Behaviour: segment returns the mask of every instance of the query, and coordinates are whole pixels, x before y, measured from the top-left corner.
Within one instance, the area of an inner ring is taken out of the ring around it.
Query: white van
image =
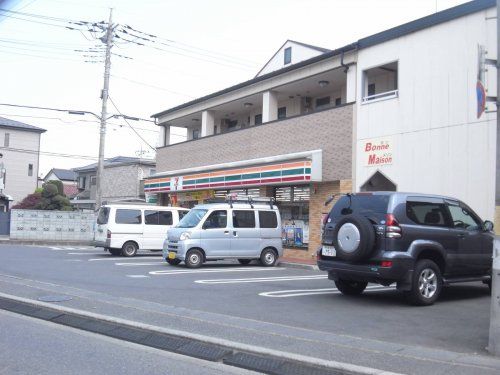
[[[136,256],[137,251],[142,249],[156,251],[161,250],[169,228],[178,224],[179,220],[190,210],[182,208],[148,205],[126,204],[109,204],[101,207],[97,218],[94,234],[94,243],[96,247],[103,247],[114,255],[122,255],[128,257]]]
[[[280,214],[277,207],[270,198],[253,198],[245,196],[234,199],[230,196],[228,202],[204,204],[195,206],[176,226],[168,231],[168,235],[163,248],[163,257],[170,265],[176,265],[183,261],[188,268],[199,268],[205,261],[225,259],[236,259],[242,264],[247,264],[254,260],[259,260],[263,266],[274,266],[283,252],[282,245],[282,230]]]

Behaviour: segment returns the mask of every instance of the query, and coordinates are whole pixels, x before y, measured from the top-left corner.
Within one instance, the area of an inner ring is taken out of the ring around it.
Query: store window
[[[286,187],[276,187],[274,191],[274,196],[281,215],[283,231],[282,232],[282,238],[284,246],[288,247],[301,248],[306,249],[309,242],[309,210],[310,190],[309,186],[290,186]]]
[[[257,198],[260,197],[260,192],[259,188],[249,188],[245,189],[231,189],[219,190],[215,190],[214,194],[214,198],[225,199],[227,195],[232,194],[249,196],[253,198]]]

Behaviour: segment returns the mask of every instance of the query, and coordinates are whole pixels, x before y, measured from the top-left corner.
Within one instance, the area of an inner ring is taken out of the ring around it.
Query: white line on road
[[[93,253],[77,252],[69,252],[71,253],[66,253],[66,255],[90,255],[88,254],[93,255],[97,255],[101,254],[101,252],[97,253]]]
[[[104,261],[102,260],[110,261],[114,261],[116,262],[118,260],[123,261],[128,260],[132,261],[136,261],[144,259],[161,259],[161,257],[157,256],[143,256],[135,258],[121,258],[109,256],[110,255],[103,254],[103,258],[92,258],[87,261]]]
[[[68,259],[64,261],[68,262],[80,262],[83,260],[79,259]]]
[[[297,281],[310,280],[327,279],[327,275],[313,275],[309,276],[290,276],[276,277],[254,278],[230,279],[224,279],[202,280],[196,280],[195,283],[208,284],[224,284],[247,283],[272,282],[281,281]]]
[[[213,273],[236,272],[241,272],[264,271],[275,271],[284,270],[287,268],[276,268],[258,267],[260,268],[254,267],[249,267],[245,268],[221,268],[215,269],[187,270],[168,270],[152,271],[148,274],[155,275],[167,275],[186,274],[209,273]]]
[[[126,275],[127,277],[134,278],[149,278],[149,276],[145,275]]]
[[[282,298],[302,296],[312,295],[333,294],[340,294],[341,292],[336,288],[325,288],[323,289],[309,289],[289,290],[285,290],[266,292],[259,293],[259,296],[278,298]],[[394,287],[374,286],[370,286],[365,289],[365,292],[372,291],[387,290],[391,290],[395,289]]]
[[[163,264],[165,262],[159,261],[158,262],[140,263],[129,262],[127,263],[115,263],[115,265],[120,266],[146,266],[163,265],[167,265],[165,264],[167,263]]]

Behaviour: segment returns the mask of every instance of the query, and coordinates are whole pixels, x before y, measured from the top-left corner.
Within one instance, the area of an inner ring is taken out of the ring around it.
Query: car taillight
[[[110,239],[111,237],[111,231],[109,230],[107,230],[107,238]]]
[[[382,261],[381,263],[381,267],[388,267],[386,268],[392,267],[393,262],[391,261]]]
[[[387,214],[386,217],[386,238],[401,238],[401,228],[398,223],[393,214]]]

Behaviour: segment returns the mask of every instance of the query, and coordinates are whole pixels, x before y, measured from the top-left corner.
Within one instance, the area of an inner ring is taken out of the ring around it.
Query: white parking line
[[[189,270],[190,269],[182,270],[170,270],[150,271],[149,274],[154,275],[169,275],[186,274],[209,273],[213,273],[236,272],[241,272],[264,271],[275,271],[284,270],[287,268],[278,268],[256,267],[248,267],[244,268],[227,268],[211,269]]]
[[[326,288],[322,289],[309,289],[289,290],[285,290],[266,292],[259,293],[259,296],[269,297],[276,298],[284,298],[302,296],[312,295],[333,294],[340,294],[341,292],[336,288]],[[394,287],[374,286],[370,286],[365,289],[365,292],[372,291],[389,290],[393,290],[396,288]]]
[[[66,253],[66,255],[90,255],[88,254],[93,255],[97,255],[101,254],[101,252],[97,253],[93,253],[77,252],[69,252],[71,253]]]
[[[49,250],[58,251],[83,251],[81,252],[88,251],[93,251],[98,250],[94,247],[90,247],[90,246],[88,247],[48,247]]]
[[[158,262],[140,263],[129,262],[127,263],[115,263],[115,265],[120,266],[150,266],[161,265],[165,262],[159,261]],[[166,263],[165,264],[166,266]]]
[[[127,277],[134,278],[149,278],[149,276],[145,275],[126,275]]]
[[[208,284],[225,284],[248,283],[270,282],[283,281],[297,281],[310,280],[327,279],[327,275],[313,275],[309,276],[290,276],[276,277],[254,278],[230,279],[224,279],[202,280],[196,280],[195,283]]]
[[[144,259],[161,259],[161,257],[157,256],[143,256],[135,258],[120,258],[103,254],[103,258],[92,258],[87,261],[114,261],[116,262],[118,260],[123,261],[128,260],[132,261],[136,261]]]

